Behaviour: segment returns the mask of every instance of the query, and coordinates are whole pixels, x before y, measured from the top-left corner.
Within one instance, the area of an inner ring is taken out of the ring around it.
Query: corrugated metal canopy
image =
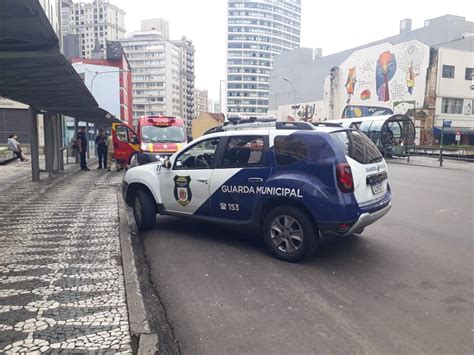
[[[105,125],[118,120],[105,110],[101,109],[81,78],[59,50],[59,41],[38,0],[0,0],[0,96],[29,105],[39,110],[62,114],[100,125]]]

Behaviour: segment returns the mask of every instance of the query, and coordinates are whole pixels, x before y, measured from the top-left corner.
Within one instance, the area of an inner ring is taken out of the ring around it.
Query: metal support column
[[[35,109],[30,106],[28,110],[29,121],[30,125],[31,139],[31,148],[30,146],[31,154],[32,180],[35,181],[40,181],[39,154],[39,149],[38,130],[37,113]]]
[[[59,170],[59,156],[61,147],[59,139],[60,132],[59,131],[59,115],[55,114],[56,115],[52,115],[53,138],[54,144],[53,158],[52,171],[56,174]]]
[[[87,149],[87,158],[89,161],[90,157],[90,129],[89,122],[86,122],[86,131]]]
[[[78,119],[76,118],[74,118],[74,140],[78,139],[77,138],[78,130]],[[77,148],[74,152],[75,159],[75,163],[77,164],[79,160]]]
[[[67,142],[63,142],[64,135],[63,134],[64,122],[64,118],[62,115],[58,115],[58,133],[59,131],[58,140],[58,144],[60,149],[59,154],[59,170],[64,170],[64,152],[65,150],[67,155],[68,154],[67,147]]]
[[[53,115],[48,112],[43,113],[44,135],[44,145],[45,163],[45,167],[50,177],[52,176],[55,144],[54,138]]]

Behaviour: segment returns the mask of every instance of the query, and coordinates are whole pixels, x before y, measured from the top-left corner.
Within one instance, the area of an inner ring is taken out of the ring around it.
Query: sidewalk
[[[47,174],[42,174],[40,183],[31,182],[30,164],[13,162],[7,165],[0,166],[0,243],[2,250],[0,257],[0,353],[43,352],[73,351],[82,353],[88,351],[132,353],[132,349],[124,285],[119,236],[119,215],[116,192],[123,174],[95,169],[96,165],[91,163],[89,172],[80,171],[78,165],[67,165],[65,171],[52,180],[47,179]]]
[[[443,165],[441,168],[437,157],[410,156],[410,161],[408,164],[407,158],[388,158],[385,160],[389,163],[410,165],[419,166],[431,167],[443,169],[449,169],[469,171],[474,171],[474,163],[446,158],[443,161]]]

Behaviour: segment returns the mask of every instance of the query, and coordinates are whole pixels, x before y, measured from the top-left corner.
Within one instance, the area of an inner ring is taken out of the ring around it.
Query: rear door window
[[[274,140],[274,145],[275,157],[277,165],[284,166],[292,164],[305,159],[308,154],[308,148],[302,136],[287,135],[289,136],[276,136]]]
[[[351,130],[345,130],[343,131],[336,131],[331,133],[331,136],[344,153],[347,156],[362,164],[368,164],[378,162],[382,160],[382,154],[374,143],[365,135],[359,131]]]
[[[230,137],[227,145],[223,163],[223,168],[236,168],[255,167],[262,166],[263,161],[264,141],[262,136],[234,136]]]

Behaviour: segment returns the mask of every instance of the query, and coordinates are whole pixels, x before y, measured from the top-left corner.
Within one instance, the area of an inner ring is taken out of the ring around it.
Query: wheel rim
[[[142,205],[139,197],[138,196],[135,198],[134,209],[134,213],[136,222],[140,225],[141,224],[142,216]]]
[[[294,218],[286,215],[282,215],[275,218],[272,222],[270,228],[271,239],[274,245],[281,251],[285,253],[292,253],[296,251],[301,248],[303,241],[304,234],[301,226],[299,222]]]

